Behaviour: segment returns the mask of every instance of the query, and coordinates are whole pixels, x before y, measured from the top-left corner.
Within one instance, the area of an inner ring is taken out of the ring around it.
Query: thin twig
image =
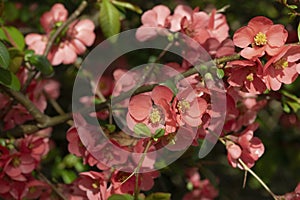
[[[38,126],[43,124],[46,123],[49,118],[48,116],[43,114],[33,103],[29,98],[20,92],[16,91],[15,91],[11,89],[4,86],[1,86],[2,89],[10,96],[24,106],[27,110],[39,124]]]
[[[146,147],[141,158],[135,171],[134,171],[136,178],[135,183],[134,196],[134,200],[138,200],[139,199],[138,197],[140,192],[139,185],[139,171],[142,165],[147,153],[149,149],[152,144],[152,140],[151,138],[148,142]]]
[[[238,162],[241,164],[245,171],[249,172],[265,189],[274,199],[274,200],[278,200],[277,196],[272,192],[270,188],[266,185],[260,177],[253,171],[240,159],[238,159]]]
[[[62,193],[62,192],[59,191],[56,187],[57,186],[55,186],[49,181],[47,177],[43,176],[45,175],[40,172],[38,172],[38,175],[39,179],[40,179],[46,182],[59,197],[64,200],[68,200],[67,199]]]

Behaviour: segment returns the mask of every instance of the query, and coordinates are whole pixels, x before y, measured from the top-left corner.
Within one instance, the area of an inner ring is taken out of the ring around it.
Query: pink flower
[[[235,50],[233,42],[231,39],[225,39],[221,44],[217,39],[213,38],[208,38],[204,44],[203,43],[203,48],[207,51],[212,58],[217,58],[225,56],[228,56],[234,54]]]
[[[264,79],[268,88],[276,91],[280,89],[282,83],[286,84],[290,84],[295,81],[298,76],[297,68],[300,69],[300,63],[296,62],[300,60],[300,47],[298,46],[293,46],[289,45],[291,46],[286,46],[282,47],[278,55],[277,55],[273,57],[265,64],[264,71]]]
[[[136,179],[135,175],[130,178],[125,182],[124,182],[130,175],[130,173],[115,170],[111,176],[111,182],[113,186],[113,189],[114,193],[121,194],[127,193],[132,194],[134,191],[136,180]],[[145,173],[140,173],[138,182],[141,190],[146,191],[150,190],[154,185],[154,178],[156,178],[159,176],[159,172],[155,171],[151,172]]]
[[[226,141],[226,145],[227,151],[228,151],[227,156],[229,163],[232,167],[237,167],[237,166],[242,169],[243,169],[242,165],[238,163],[238,159],[240,159],[250,168],[254,166],[255,162],[256,161],[263,155],[264,151],[264,146],[260,139],[256,137],[253,137],[254,133],[254,131],[258,128],[258,124],[253,124],[249,126],[239,135],[230,135],[227,137],[231,140]]]
[[[227,89],[227,114],[226,119],[227,121],[225,125],[223,130],[227,131],[228,132],[236,132],[240,130],[243,126],[247,126],[253,123],[254,123],[255,120],[259,111],[267,104],[267,100],[265,99],[259,100],[257,99],[257,95],[249,93],[245,93],[240,91],[236,88],[231,87]]]
[[[25,135],[25,137],[16,141],[16,144],[20,152],[24,153],[28,153],[32,157],[38,162],[40,162],[43,156],[45,156],[49,151],[49,138],[42,138],[38,136],[30,135]]]
[[[194,12],[189,20],[187,17],[183,18],[181,27],[183,32],[201,44],[204,44],[209,38],[213,38],[215,39],[220,43],[222,43],[229,35],[228,30],[229,32],[229,27],[227,23],[226,18],[223,14],[216,13],[216,10],[213,10],[210,15],[202,11],[200,12]]]
[[[153,9],[147,11],[141,16],[142,26],[138,28],[136,34],[136,38],[140,41],[145,41],[151,39],[155,37],[159,34],[160,30],[160,28],[166,28],[168,27],[167,18],[170,14],[171,13],[168,7],[167,7],[163,5],[159,5],[152,8]]]
[[[59,41],[52,46],[50,51],[48,55],[48,58],[52,65],[66,64],[70,64],[75,62],[77,58],[77,55],[83,54],[86,50],[86,46],[91,46],[94,41],[96,36],[94,32],[95,26],[91,20],[87,19],[77,20],[70,24],[67,30],[63,35],[59,37]],[[51,11],[47,12],[42,16],[41,21],[43,27],[47,35],[41,35],[34,33],[29,34],[25,37],[25,41],[28,46],[28,48],[34,50],[36,54],[42,55],[44,52],[50,36],[51,36],[51,31],[56,29],[57,27],[61,26],[62,22],[66,20],[67,15],[67,11],[62,4],[56,4],[52,7]]]
[[[88,172],[84,172],[80,173],[80,176],[78,182],[78,188],[86,193],[86,197],[89,199],[98,200],[106,200],[111,194],[111,189],[112,187],[107,188],[108,185],[106,180],[104,174],[98,172],[90,171]]]
[[[67,20],[68,12],[63,5],[59,3],[57,3],[53,5],[50,11],[44,13],[40,19],[40,22],[44,30],[48,33],[53,29],[57,27],[57,24],[55,23],[61,23]]]
[[[262,65],[258,59],[256,62],[248,60],[239,60],[237,61],[233,61],[228,64],[232,66],[229,76],[228,81],[228,82],[231,86],[236,87],[241,87],[243,91],[250,92],[248,93],[258,94],[262,93],[266,90],[266,86],[262,79],[262,75],[263,69]]]
[[[143,123],[147,125],[153,133],[158,129],[162,128],[166,129],[166,134],[170,132],[174,132],[174,122],[173,115],[171,109],[170,103],[173,98],[173,93],[168,87],[162,86],[157,86],[152,90],[151,95],[143,94],[139,94],[131,98],[129,103],[127,117],[127,122],[129,129],[133,130],[134,126],[139,123]]]
[[[250,20],[247,26],[241,28],[236,31],[233,37],[234,44],[242,49],[241,54],[244,58],[250,59],[254,59],[258,57],[262,57],[266,53],[271,56],[275,55],[280,51],[280,47],[284,45],[288,37],[288,33],[282,25],[274,25],[272,21],[267,18],[262,16],[258,16]]]
[[[4,172],[12,179],[18,181],[25,181],[28,179],[23,175],[29,174],[36,168],[37,164],[33,157],[32,157],[28,154],[18,152],[16,153],[11,155],[10,158],[5,165],[3,169]]]
[[[183,18],[187,18],[185,19],[190,20],[192,15],[193,11],[189,6],[182,5],[178,5],[174,10],[174,14],[173,15],[168,17],[169,27],[172,32],[176,32],[181,30],[181,23]]]
[[[179,125],[180,126],[186,124],[192,127],[196,127],[200,125],[202,123],[201,119],[208,106],[206,101],[202,98],[198,98],[195,93],[194,90],[190,89],[185,89],[177,94],[176,98],[174,100],[173,104],[173,108],[176,112],[177,114],[176,119]]]

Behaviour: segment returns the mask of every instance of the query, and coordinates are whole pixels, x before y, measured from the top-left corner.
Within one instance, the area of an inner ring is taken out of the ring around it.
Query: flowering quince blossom
[[[240,87],[244,91],[255,94],[260,94],[264,92],[267,88],[264,82],[262,77],[263,73],[263,67],[260,61],[258,59],[256,62],[249,60],[236,60],[238,61],[233,61],[228,64],[233,67],[229,69],[231,70],[229,75],[228,82],[231,86],[236,87]]]
[[[280,52],[275,56],[273,57],[265,64],[264,69],[264,79],[269,90],[270,89],[271,89],[275,91],[279,90],[283,82],[285,84],[290,84],[295,81],[298,76],[299,71],[296,70],[300,68],[300,63],[296,62],[300,60],[300,46],[296,46],[288,45],[290,46],[285,46],[281,48]]]
[[[260,139],[256,137],[253,137],[254,133],[254,131],[258,128],[258,124],[254,123],[246,128],[243,132],[238,135],[232,135],[226,136],[230,139],[226,141],[226,145],[227,151],[228,151],[227,156],[229,163],[232,167],[237,167],[237,166],[242,169],[244,168],[239,164],[238,159],[240,159],[250,168],[254,166],[255,162],[256,161],[263,155],[264,151],[264,146]]]
[[[75,20],[68,28],[65,34],[61,37],[59,42],[54,44],[49,52],[48,57],[52,65],[66,64],[70,64],[75,62],[78,56],[86,51],[86,46],[91,46],[94,42],[96,37],[94,32],[95,26],[91,20],[87,19],[82,20]],[[50,36],[51,36],[51,31],[58,27],[65,21],[68,14],[67,11],[62,4],[55,4],[50,11],[44,14],[41,19],[41,23],[47,35],[42,35],[34,33],[29,34],[25,37],[25,41],[28,46],[28,48],[34,50],[36,54],[43,54]]]
[[[114,171],[111,177],[111,182],[113,186],[113,189],[114,193],[121,194],[127,193],[132,194],[134,191],[136,179],[136,176],[133,176],[123,183],[123,181],[127,179],[130,175],[130,173],[119,171],[115,170],[117,171]],[[141,190],[146,191],[150,190],[154,185],[154,181],[153,179],[158,177],[159,175],[160,174],[156,171],[152,171],[154,172],[143,173],[139,174],[139,179],[138,183]]]
[[[127,121],[129,129],[133,130],[135,125],[139,123],[143,123],[147,125],[153,133],[160,128],[165,128],[167,134],[176,131],[176,125],[171,108],[171,101],[173,98],[173,93],[168,87],[162,86],[157,86],[152,90],[151,95],[141,94],[135,96],[130,99],[127,116]]]
[[[227,90],[227,109],[226,122],[224,127],[223,130],[227,132],[236,132],[240,130],[243,126],[247,126],[255,122],[258,112],[259,111],[267,104],[267,99],[257,100],[257,95],[250,93],[245,93],[241,91],[238,91],[237,88],[231,87],[230,86]]]
[[[191,91],[189,88],[178,93],[176,97],[173,102],[173,108],[176,112],[177,113],[176,120],[178,122],[179,126],[186,124],[192,127],[196,127],[200,125],[202,121],[201,120],[202,115],[203,115],[207,108],[207,103],[204,99],[200,98],[197,97],[193,90]]]
[[[167,22],[167,18],[170,14],[170,12],[169,8],[163,5],[159,5],[152,8],[153,9],[147,11],[142,15],[141,19],[143,26],[139,27],[136,33],[136,38],[140,41],[145,41],[153,38],[156,37],[160,29],[158,28],[167,28],[168,26]],[[150,27],[151,29],[148,28]]]
[[[111,195],[111,191],[112,187],[111,185],[109,188],[107,188],[108,184],[106,179],[103,173],[96,172],[92,171],[88,172],[82,172],[79,177],[78,184],[78,188],[86,193],[86,197],[89,199],[102,200],[106,200]]]
[[[208,179],[200,180],[200,175],[197,168],[188,168],[186,171],[186,176],[189,184],[190,183],[192,186],[192,191],[184,195],[183,200],[196,200],[200,199],[211,200],[215,199],[218,195],[218,192],[210,182]]]
[[[247,26],[241,28],[236,31],[233,37],[233,41],[235,46],[243,48],[240,55],[247,59],[254,59],[258,57],[262,57],[266,53],[271,56],[273,56],[279,53],[280,49],[285,43],[288,37],[288,33],[285,29],[283,25],[278,24],[274,25],[272,21],[267,18],[262,16],[258,16],[250,20]]]

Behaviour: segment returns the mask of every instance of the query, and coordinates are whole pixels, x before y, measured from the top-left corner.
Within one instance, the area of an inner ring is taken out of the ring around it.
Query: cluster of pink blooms
[[[77,20],[71,23],[59,38],[59,41],[55,41],[48,55],[48,58],[52,65],[67,64],[71,64],[75,62],[77,58],[77,55],[83,54],[86,50],[86,46],[90,46],[94,43],[96,36],[94,32],[95,26],[91,20],[87,19],[83,19],[81,20]],[[40,20],[42,26],[46,33],[43,35],[35,33],[31,33],[26,36],[25,40],[28,48],[34,50],[36,54],[42,55],[44,52],[49,39],[53,34],[55,30],[63,24],[66,20],[68,16],[68,12],[63,5],[58,3],[53,6],[50,11],[44,13]]]
[[[28,97],[38,109],[43,113],[47,107],[47,98],[56,99],[58,98],[60,85],[56,80],[50,79],[44,79],[42,80],[33,80],[26,89],[26,93]],[[19,103],[15,104],[8,95],[0,93],[0,98],[1,103],[0,107],[1,115],[4,114],[3,118],[3,122],[2,126],[3,130],[13,129],[16,125],[20,125],[28,121],[33,120],[33,118],[26,108]],[[17,78],[18,77],[22,85],[26,82],[28,72],[25,68],[21,68],[17,74]]]
[[[0,146],[1,157],[0,158],[0,166],[1,170],[0,175],[1,178],[0,183],[1,187],[0,192],[0,196],[5,199],[48,199],[51,193],[51,189],[49,185],[42,181],[36,179],[31,173],[38,168],[41,160],[49,151],[49,139],[36,134],[36,135],[25,136],[24,138],[21,138],[14,141],[6,140],[4,146]]]
[[[178,4],[173,13],[166,6],[158,5],[142,14],[142,25],[137,29],[136,38],[140,41],[150,40],[158,36],[168,36],[178,32],[185,34],[203,47],[213,59],[235,54],[235,47],[239,48],[242,59],[230,62],[223,66],[225,84],[227,109],[224,127],[220,139],[226,146],[228,163],[235,168],[245,169],[241,161],[250,168],[254,166],[256,161],[263,155],[265,148],[261,140],[253,134],[259,125],[255,121],[258,113],[269,101],[265,99],[259,100],[259,95],[271,90],[276,91],[284,84],[290,84],[296,80],[300,71],[300,45],[286,44],[288,33],[282,25],[274,24],[270,19],[261,16],[251,19],[248,25],[239,29],[234,34],[232,41],[229,37],[229,27],[225,16],[214,9],[209,13]],[[148,151],[153,152],[173,142],[170,150],[181,150],[187,147],[179,145],[193,136],[193,145],[198,145],[198,139],[202,139],[208,132],[207,128],[213,115],[210,92],[201,76],[197,74],[187,77],[176,84],[176,92],[166,85],[156,85],[152,91],[135,95],[120,104],[129,110],[124,114],[128,131],[134,133],[137,125],[145,124],[153,137],[158,130],[164,130],[164,135],[154,139]],[[105,165],[128,167],[136,165],[139,161],[111,150],[110,146],[114,145],[127,151],[141,153],[145,151],[150,138],[144,138],[127,143],[123,143],[114,138],[109,138],[111,143],[96,144],[96,139],[91,136],[90,131],[99,129],[81,119],[81,124],[71,127],[66,134],[69,152],[81,158],[84,164],[90,166],[93,170],[82,172],[70,185],[63,185],[59,188],[68,199],[77,200],[90,199],[105,200],[114,194],[133,194],[137,184],[142,192],[153,189],[155,179],[161,175],[158,170],[140,174],[137,181],[135,175]],[[0,197],[7,199],[51,199],[52,189],[48,184],[36,178],[35,174],[38,170],[42,159],[50,150],[49,139],[51,130],[47,129],[34,134],[26,135],[22,138],[1,141],[0,150]],[[95,26],[91,20],[83,19],[74,21],[65,29],[52,46],[47,58],[54,65],[71,64],[94,43],[96,36],[94,32]],[[25,38],[28,48],[34,50],[36,54],[42,55],[53,33],[67,20],[68,12],[62,4],[56,4],[39,19],[46,34],[29,33]],[[8,130],[35,119],[20,103],[15,103],[8,95],[0,93],[0,115],[3,120],[0,124],[2,130]],[[122,69],[116,69],[113,75],[115,80],[105,77],[101,78],[98,88],[104,97],[109,97],[115,88],[115,96],[131,90],[138,82],[141,75]],[[43,113],[47,107],[47,97],[56,100],[59,96],[59,83],[51,79],[34,79],[25,91],[28,98]],[[218,196],[218,192],[208,179],[201,179],[197,168],[191,168],[186,171],[187,182],[192,188],[182,199],[213,199]],[[192,65],[183,60],[182,63],[169,63],[165,64],[179,72],[185,72]],[[300,184],[294,191],[285,195],[287,200],[300,200]],[[22,85],[26,83],[28,71],[23,67],[16,73]],[[85,134],[85,140],[96,146],[94,153],[88,150],[81,140],[79,132]],[[105,121],[109,116],[108,110],[90,114],[89,115]],[[144,161],[149,169],[154,169],[156,156],[152,158],[146,157]],[[81,102],[89,107],[94,103],[91,97],[82,97]],[[180,129],[184,130],[185,138],[176,138],[176,132]],[[120,84],[116,84],[125,73],[128,78]],[[288,115],[287,122],[296,121]],[[193,56],[191,52],[183,52],[187,56]],[[191,133],[197,129],[196,136]]]

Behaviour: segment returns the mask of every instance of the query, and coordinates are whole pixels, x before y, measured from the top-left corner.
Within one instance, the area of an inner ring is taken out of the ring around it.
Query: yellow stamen
[[[161,120],[161,116],[160,112],[157,108],[153,108],[151,114],[150,115],[150,119],[151,123],[155,124],[160,122]]]
[[[274,63],[274,68],[277,69],[286,69],[284,68],[288,67],[288,62],[285,58],[281,58],[281,59]]]
[[[252,82],[254,80],[253,73],[251,73],[245,78],[248,80]]]
[[[262,33],[263,32],[258,32],[260,33],[256,33],[258,34],[254,37],[255,45],[259,46],[263,46],[263,45],[267,44],[267,38],[266,34]]]
[[[190,110],[190,103],[188,101],[184,100],[180,101],[179,101],[177,105],[178,109],[181,113],[185,113],[189,108]]]

